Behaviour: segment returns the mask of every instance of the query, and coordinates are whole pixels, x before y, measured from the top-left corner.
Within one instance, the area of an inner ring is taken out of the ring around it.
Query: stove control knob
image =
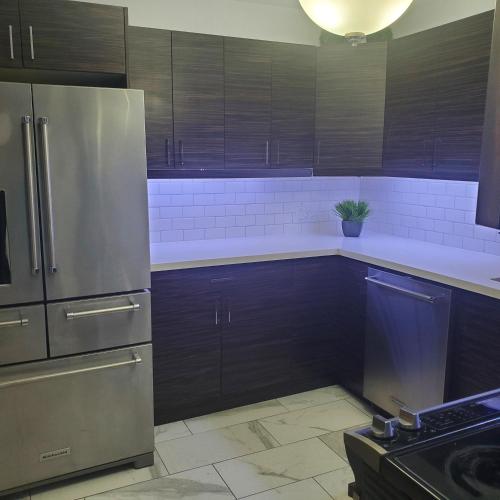
[[[403,429],[409,431],[417,431],[421,429],[422,425],[419,412],[414,412],[405,408],[401,408],[399,414],[399,426]]]
[[[373,436],[379,439],[392,439],[395,435],[395,431],[392,419],[391,421],[383,417],[376,414],[373,418],[371,429]]]

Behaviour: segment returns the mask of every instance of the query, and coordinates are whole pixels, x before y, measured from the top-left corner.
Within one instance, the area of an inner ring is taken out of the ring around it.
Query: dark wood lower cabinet
[[[336,256],[152,273],[153,354],[154,364],[155,424],[160,424],[335,384],[339,384],[361,398],[363,391],[366,313],[366,278],[369,265],[352,259]],[[500,387],[500,301],[476,294],[454,289],[449,344],[447,400],[460,398]]]
[[[500,388],[500,300],[460,290],[455,290],[453,294],[453,316],[450,339],[450,354],[449,359],[450,369],[448,374],[449,400],[458,399],[482,392]]]

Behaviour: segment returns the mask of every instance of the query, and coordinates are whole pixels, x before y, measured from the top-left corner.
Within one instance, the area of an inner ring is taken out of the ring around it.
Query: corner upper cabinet
[[[271,163],[273,168],[313,168],[315,106],[316,70],[316,47],[283,43],[273,43],[272,54],[272,126]]]
[[[63,0],[19,0],[24,67],[35,69],[112,73],[125,74],[126,70],[125,41],[125,27],[127,23],[126,8]]]
[[[171,31],[139,27],[128,27],[128,73],[129,87],[144,90],[145,108],[146,145],[148,173],[152,177],[155,171],[161,175],[161,171],[174,168],[174,147],[172,101],[172,82]]]
[[[18,0],[2,0],[0,4],[0,67],[22,67],[22,53],[20,23]]]
[[[224,169],[224,37],[181,32],[172,32],[173,98],[173,106],[175,137],[175,168],[194,169]]]
[[[386,175],[464,180],[477,180],[478,176],[492,33],[493,15],[491,11],[395,40],[389,43],[383,168]]]
[[[323,46],[318,49],[316,103],[316,145],[314,170],[316,175],[357,175],[376,172],[381,169],[384,122],[387,46],[386,42],[373,42],[353,47],[346,43]]]
[[[226,169],[259,169],[271,167],[271,116],[272,88],[272,43],[263,41],[233,38],[225,38],[225,145],[225,161]]]

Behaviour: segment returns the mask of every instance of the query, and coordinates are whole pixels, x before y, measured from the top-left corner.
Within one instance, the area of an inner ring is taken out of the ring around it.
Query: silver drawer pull
[[[420,300],[427,301],[425,302],[435,303],[438,299],[438,297],[428,295],[417,292],[410,290],[388,283],[380,281],[375,278],[369,277],[365,277],[365,280],[376,285],[387,288],[414,298]]]
[[[11,25],[8,26],[9,34],[10,52],[10,59],[13,60],[15,59],[14,53],[13,34],[13,26]]]
[[[93,316],[109,314],[127,312],[135,312],[141,308],[140,304],[132,303],[130,305],[107,308],[95,309],[86,311],[76,312],[66,312],[66,319],[70,320],[88,317]]]
[[[42,382],[46,380],[68,376],[81,374],[116,368],[132,365],[136,365],[142,363],[142,358],[135,352],[132,360],[123,361],[85,368],[71,370],[60,372],[14,380],[2,383],[0,383],[0,389],[37,382]]]
[[[0,328],[19,327],[25,327],[29,325],[29,320],[25,318],[21,318],[18,320],[0,322]]]

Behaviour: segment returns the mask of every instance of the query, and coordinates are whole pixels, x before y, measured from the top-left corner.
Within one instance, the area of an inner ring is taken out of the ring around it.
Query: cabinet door
[[[0,4],[0,67],[22,67],[22,52],[20,30],[19,7],[18,0],[3,0]]]
[[[492,37],[493,12],[491,11],[443,26],[436,30],[436,41],[434,45],[438,53],[438,70],[435,76],[438,87],[436,95],[436,114],[435,127],[436,141],[434,165],[434,175],[440,178],[450,178],[462,180],[478,180],[480,157]]]
[[[144,90],[146,138],[146,146],[148,165],[148,171],[169,168],[174,168],[173,147],[172,83],[171,31],[138,27],[128,27],[128,71],[129,87]]]
[[[279,43],[274,43],[273,48],[272,81],[272,164],[273,168],[312,168],[313,161],[314,139],[315,95],[316,77],[316,47]]]
[[[233,38],[225,38],[225,126],[226,148],[225,152],[226,168],[230,169],[239,168],[270,168],[271,104],[272,44],[268,42]]]
[[[224,50],[222,37],[179,32],[173,32],[172,37],[173,75],[173,102],[176,155],[175,160],[176,168],[200,169],[205,168],[224,168]]]
[[[354,47],[347,44],[325,46],[318,49],[316,116],[316,145],[315,172],[319,175],[355,175],[367,172],[377,172],[381,167],[384,121],[387,44],[374,42]]]
[[[210,281],[206,270],[195,270],[160,272],[152,273],[152,327],[155,407],[155,425],[212,412],[219,402],[220,388],[220,372],[221,354],[219,322],[221,317],[221,302],[219,296],[211,292],[209,285]]]
[[[337,382],[337,347],[335,327],[336,309],[335,305],[337,297],[335,268],[336,258],[328,257],[294,260],[294,295],[293,306],[290,311],[293,327],[293,337],[291,361],[294,384],[300,386],[301,390],[306,390],[330,385]]]
[[[385,121],[383,167],[386,174],[414,176],[431,176],[435,144],[434,140],[436,91],[436,75],[438,64],[436,52],[440,48],[434,45],[434,40],[425,32],[395,40],[389,43],[387,69],[387,87]]]
[[[29,68],[114,73],[125,73],[125,8],[62,0],[20,0],[21,23],[24,66]]]
[[[452,311],[452,329],[450,338],[451,348],[451,368],[449,372],[449,401],[496,389],[500,386],[500,345],[499,341],[500,323],[500,313],[499,300],[464,291],[455,290],[453,294]]]
[[[233,267],[232,272],[233,282],[230,291],[225,294],[226,311],[224,317],[224,325],[222,343],[222,394],[225,399],[237,401],[260,401],[271,398],[283,393],[290,383],[290,345],[291,341],[290,316],[292,280],[293,276],[291,265],[285,261]]]

